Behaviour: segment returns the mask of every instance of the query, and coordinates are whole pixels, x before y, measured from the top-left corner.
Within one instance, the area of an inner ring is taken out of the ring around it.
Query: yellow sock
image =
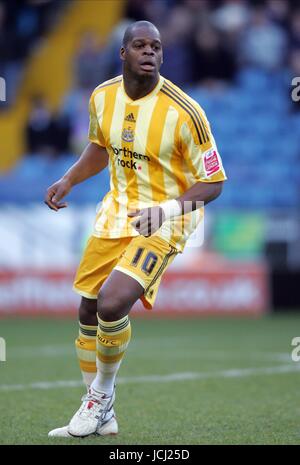
[[[97,345],[97,356],[96,360],[97,366],[97,375],[92,384],[92,388],[99,391],[111,394],[114,388],[115,378],[128,345],[131,337],[131,327],[128,315],[123,318],[113,322],[106,322],[98,318]]]
[[[79,365],[82,373],[83,380],[86,385],[88,390],[95,377],[97,372],[96,359],[96,344],[97,326],[85,325],[79,322],[79,335],[75,342],[76,350],[79,361]]]

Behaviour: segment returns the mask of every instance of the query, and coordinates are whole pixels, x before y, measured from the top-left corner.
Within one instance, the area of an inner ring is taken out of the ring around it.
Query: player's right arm
[[[78,184],[91,177],[97,174],[107,166],[109,157],[105,147],[106,143],[99,125],[95,102],[95,92],[93,92],[90,99],[89,106],[89,131],[88,135],[89,143],[76,163],[67,171],[63,177],[48,188],[45,198],[45,202],[51,209],[56,211],[67,206],[66,202],[60,202],[71,190],[74,185]]]
[[[63,177],[49,187],[46,192],[45,201],[49,208],[56,211],[67,206],[66,202],[60,202],[71,190],[74,185],[78,184],[102,171],[108,165],[108,155],[106,149],[94,142],[90,142],[85,149],[77,162],[67,171]]]

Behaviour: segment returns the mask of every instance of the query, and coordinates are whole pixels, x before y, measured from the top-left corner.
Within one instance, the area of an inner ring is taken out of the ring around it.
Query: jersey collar
[[[157,94],[160,90],[164,82],[164,78],[160,75],[159,76],[159,80],[156,86],[150,93],[145,96],[141,98],[136,100],[132,100],[126,93],[124,86],[123,77],[122,79],[120,88],[121,90],[121,94],[124,99],[126,103],[128,103],[132,105],[139,105],[149,100]]]

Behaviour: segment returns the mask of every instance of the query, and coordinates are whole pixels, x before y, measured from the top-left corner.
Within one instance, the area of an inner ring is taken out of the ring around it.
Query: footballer
[[[216,144],[203,109],[190,97],[174,84],[160,75],[163,53],[160,33],[152,23],[138,20],[127,28],[120,51],[123,68],[122,74],[99,85],[91,95],[89,109],[90,115],[89,142],[78,161],[56,182],[46,190],[45,204],[56,211],[67,206],[63,199],[75,185],[99,173],[108,165],[110,173],[110,190],[106,195],[96,216],[92,235],[89,239],[78,268],[73,289],[82,297],[79,309],[79,334],[75,343],[80,367],[87,391],[78,410],[68,418],[68,425],[49,431],[49,437],[79,437],[114,434],[119,431],[114,406],[117,373],[131,338],[129,314],[133,305],[140,299],[147,310],[153,307],[162,276],[178,253],[182,253],[187,240],[203,217],[203,205],[219,197],[226,176]]]

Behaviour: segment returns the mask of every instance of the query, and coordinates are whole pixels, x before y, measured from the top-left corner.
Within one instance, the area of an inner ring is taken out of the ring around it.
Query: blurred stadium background
[[[221,197],[207,208],[205,223],[205,242],[202,248],[188,247],[184,255],[175,261],[172,271],[164,281],[155,311],[188,311],[198,313],[260,313],[270,309],[299,309],[300,247],[299,208],[300,192],[300,104],[292,100],[292,78],[300,75],[300,5],[286,0],[251,1],[161,0],[66,1],[50,0],[0,2],[0,75],[6,80],[6,101],[0,103],[0,312],[5,314],[18,313],[49,313],[74,312],[78,299],[72,293],[70,283],[92,223],[96,206],[108,188],[108,172],[75,188],[69,199],[70,208],[56,215],[46,209],[43,203],[45,189],[62,175],[79,155],[87,140],[88,100],[92,90],[99,83],[122,72],[118,53],[123,32],[131,21],[145,18],[155,23],[162,32],[165,60],[161,73],[183,88],[204,107],[212,126],[229,178]]]
[[[72,292],[72,279],[93,222],[96,206],[108,189],[108,172],[104,173],[76,187],[69,197],[69,208],[54,214],[43,203],[45,191],[76,159],[87,142],[88,100],[93,88],[103,81],[122,72],[118,54],[124,30],[132,21],[146,19],[156,24],[162,35],[165,59],[160,73],[181,87],[203,106],[210,121],[228,177],[221,197],[206,208],[204,245],[198,248],[194,241],[174,263],[164,278],[152,316],[262,316],[257,322],[245,318],[228,325],[226,318],[215,319],[213,325],[203,318],[186,324],[186,343],[188,347],[188,331],[199,328],[201,367],[232,368],[238,362],[240,367],[260,367],[265,358],[245,359],[257,344],[257,351],[267,352],[275,364],[288,358],[292,336],[298,336],[300,300],[299,286],[300,280],[300,103],[292,99],[292,79],[300,75],[300,2],[284,0],[247,1],[243,0],[33,0],[24,1],[11,0],[0,3],[0,75],[5,81],[6,99],[0,102],[0,318],[0,334],[13,346],[11,358],[22,358],[32,365],[38,361],[34,354],[40,350],[49,362],[47,373],[37,365],[39,374],[21,370],[17,362],[2,370],[2,390],[7,390],[12,383],[78,377],[75,355],[68,352],[68,337],[76,334],[76,311],[79,297]],[[61,322],[57,334],[62,352],[51,352],[50,348],[55,342],[53,321],[46,319],[41,323],[24,320],[31,314],[42,318],[73,316],[73,323]],[[152,361],[147,367],[138,359],[128,367],[140,374],[167,371]],[[174,337],[168,346],[164,346],[165,354],[171,357],[181,332],[172,319]],[[50,358],[63,355],[69,366],[60,358],[61,367],[55,371]],[[295,406],[290,398],[290,405],[286,404],[286,432],[291,425],[287,412],[293,412]],[[17,336],[22,334],[31,340],[27,353]],[[147,321],[137,320],[142,334],[147,341]],[[172,371],[182,371],[187,364],[176,362]],[[261,441],[288,441],[279,434],[276,440],[261,436]],[[151,316],[137,305],[133,314]],[[278,406],[284,397],[277,384],[277,388]],[[237,359],[236,354],[245,342],[244,355]],[[249,437],[255,442],[255,425]],[[212,365],[213,353],[219,365]],[[260,395],[254,386],[251,394]],[[282,314],[294,311],[294,317]],[[19,320],[5,318],[18,315]],[[271,404],[269,415],[275,414]],[[195,443],[197,436],[187,439]],[[261,398],[267,400],[267,390]]]

